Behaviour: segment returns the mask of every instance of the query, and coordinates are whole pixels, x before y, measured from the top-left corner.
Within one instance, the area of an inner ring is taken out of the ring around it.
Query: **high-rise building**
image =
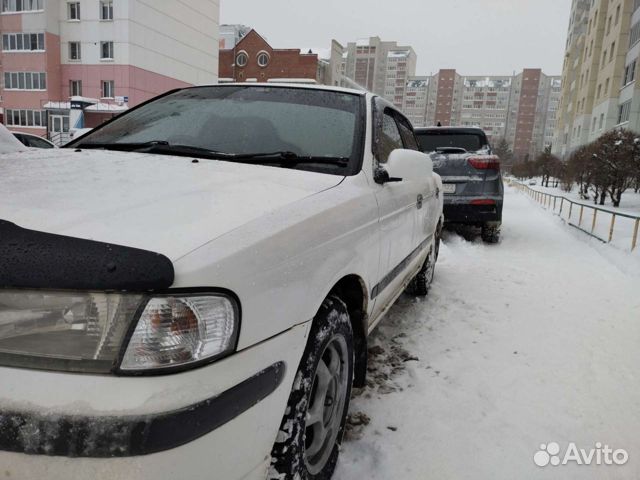
[[[427,76],[409,77],[406,83],[404,98],[402,109],[407,118],[416,126],[423,126],[427,124],[426,118],[431,82],[431,78]]]
[[[172,88],[194,84],[211,83],[217,81],[219,0],[191,0],[187,6],[174,2],[158,2],[151,0],[130,0],[125,2],[109,0],[3,0],[0,27],[3,48],[0,57],[3,70],[2,107],[4,111],[4,122],[10,129],[44,135],[62,143],[71,128],[94,127],[115,114]]]
[[[402,107],[407,80],[415,75],[417,57],[412,47],[406,46],[400,46],[395,42],[381,41],[379,37],[373,37],[366,39],[361,39],[355,42],[348,43],[343,55],[342,75],[347,78],[342,80],[343,86],[351,86],[350,80],[372,92],[384,97],[398,107]]]
[[[405,113],[416,126],[442,125],[480,127],[486,132],[491,142],[495,144],[502,139],[506,140],[513,150],[517,160],[532,158],[552,143],[555,126],[555,115],[561,91],[559,76],[547,76],[539,69],[525,69],[521,73],[508,76],[463,76],[453,69],[445,69],[430,77],[417,77],[422,80],[419,90],[424,103],[413,102],[412,97],[419,94],[411,90],[408,85],[403,107]]]
[[[563,67],[563,91],[558,116],[553,152],[564,157],[579,147],[596,139],[607,131],[630,122],[633,105],[635,70],[638,51],[637,44],[640,39],[640,14],[631,15],[638,10],[640,2],[632,0],[573,0]]]

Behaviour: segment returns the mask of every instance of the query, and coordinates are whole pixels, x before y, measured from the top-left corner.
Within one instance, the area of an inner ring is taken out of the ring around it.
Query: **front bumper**
[[[66,480],[80,478],[121,480],[201,479],[206,478],[230,480],[265,477],[271,450],[306,341],[309,324],[303,324],[263,343],[206,367],[169,376],[131,378],[66,374],[4,368],[0,370],[0,453],[0,473],[12,479]]]
[[[500,223],[502,221],[503,197],[467,197],[445,196],[444,200],[443,211],[445,219],[445,223],[453,223],[479,225],[489,222],[496,222]],[[486,202],[491,204],[474,204],[475,201]]]

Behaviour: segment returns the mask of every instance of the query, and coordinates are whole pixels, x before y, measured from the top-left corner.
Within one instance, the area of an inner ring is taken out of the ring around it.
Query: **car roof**
[[[263,82],[234,82],[230,83],[207,84],[190,87],[186,87],[186,89],[205,87],[223,87],[230,86],[253,87],[289,88],[328,91],[353,94],[361,96],[370,95],[374,95],[369,92],[362,90],[333,86],[311,84],[289,83],[283,83],[271,82],[267,83]]]
[[[479,134],[487,135],[481,128],[473,127],[462,127],[444,126],[439,127],[425,127],[415,128],[415,133],[425,133],[435,131],[445,131],[449,132],[454,131],[460,133],[475,134]]]

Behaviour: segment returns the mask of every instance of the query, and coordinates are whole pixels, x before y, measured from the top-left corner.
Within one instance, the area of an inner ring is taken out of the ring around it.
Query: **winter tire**
[[[281,480],[329,480],[334,472],[344,431],[352,385],[354,363],[353,334],[347,306],[337,296],[329,296],[323,303],[314,320],[303,356],[299,366],[278,435],[272,451],[272,460],[269,478]]]
[[[486,243],[491,244],[495,244],[499,242],[500,238],[500,226],[496,225],[484,224],[482,227],[481,236],[482,240]]]
[[[410,283],[408,288],[408,292],[416,296],[427,296],[435,274],[435,268],[439,253],[441,233],[441,228],[439,227],[436,232],[436,235],[433,246],[422,268]]]

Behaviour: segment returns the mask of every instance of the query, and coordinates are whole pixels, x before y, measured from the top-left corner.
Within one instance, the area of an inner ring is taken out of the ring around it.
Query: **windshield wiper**
[[[155,140],[146,142],[130,143],[81,143],[74,148],[115,150],[122,151],[167,154],[182,156],[195,156],[203,158],[225,160],[253,164],[264,164],[275,163],[285,166],[301,164],[330,164],[345,167],[349,165],[349,158],[341,157],[302,156],[290,151],[265,152],[242,154],[223,152],[195,146],[175,144],[171,144],[166,141]]]
[[[169,145],[169,142],[160,140],[153,140],[153,141],[129,143],[119,143],[113,142],[109,143],[103,142],[83,142],[74,146],[74,148],[91,149],[104,149],[124,151],[131,151],[158,146],[164,146]]]
[[[276,163],[283,165],[291,165],[307,163],[330,164],[345,167],[349,165],[349,158],[345,157],[302,156],[290,151],[280,151],[276,152],[267,152],[247,154],[236,154],[229,158],[240,163],[261,164]]]

